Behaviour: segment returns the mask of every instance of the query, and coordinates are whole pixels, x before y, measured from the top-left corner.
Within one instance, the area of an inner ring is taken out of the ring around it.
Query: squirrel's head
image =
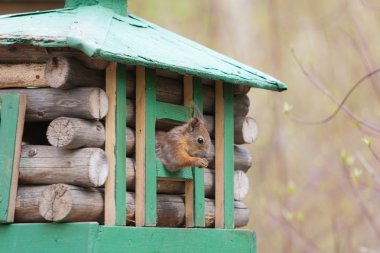
[[[196,116],[196,117],[192,118],[187,124],[186,132],[188,144],[188,149],[189,147],[188,153],[192,156],[200,157],[205,158],[207,157],[210,151],[211,144],[211,140],[209,134],[207,130],[204,122],[201,118]]]

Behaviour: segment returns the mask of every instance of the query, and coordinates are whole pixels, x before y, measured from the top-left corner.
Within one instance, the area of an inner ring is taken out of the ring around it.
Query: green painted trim
[[[44,224],[20,224],[0,225],[0,252],[13,253],[40,253],[44,252],[55,253],[65,253],[69,252],[74,253],[90,253],[95,252],[95,242],[98,235],[99,225],[96,223],[72,223],[62,224],[46,223]]]
[[[127,252],[140,253],[156,252],[157,253],[209,253],[213,252],[224,253],[256,253],[256,239],[254,231],[246,230],[216,229],[182,228],[162,228],[140,227],[114,226],[101,226],[96,223],[70,223],[62,224],[46,223],[44,224],[20,224],[0,225],[0,251],[8,253],[40,253],[44,252],[55,253],[123,253]]]
[[[192,180],[193,178],[193,174],[191,168],[184,168],[176,172],[171,172],[166,169],[162,163],[158,160],[157,159],[156,165],[157,173],[157,177],[160,178],[182,179],[187,180]]]
[[[139,65],[151,68],[158,68],[194,76],[254,87],[265,89],[281,91],[286,89],[286,85],[274,78],[260,71],[236,61],[210,49],[135,16],[130,14],[126,17],[117,14],[113,11],[100,5],[93,5],[71,8],[27,13],[4,15],[0,16],[0,46],[7,46],[19,44],[25,44],[43,47],[68,47],[80,50],[90,57],[95,57],[110,61],[132,65]],[[83,0],[87,2],[99,2],[103,4],[109,0]],[[72,0],[70,2],[75,3],[80,0]]]
[[[192,110],[191,108],[184,106],[167,103],[157,101],[156,104],[156,118],[158,119],[162,119],[174,121],[179,122],[186,122],[191,118]]]
[[[0,166],[0,223],[4,223],[8,222],[8,216],[10,197],[11,186],[12,182],[14,159],[15,154],[16,136],[18,124],[19,107],[20,99],[20,94],[6,94],[0,96]]]
[[[154,228],[132,227],[100,227],[99,239],[97,243],[97,253],[117,253],[122,252],[145,253],[151,252],[160,253],[216,253],[255,253],[255,234],[253,231],[241,230],[215,229],[179,228]]]
[[[128,15],[127,14],[127,0],[66,0],[65,3],[65,8],[76,8],[82,6],[84,6],[99,5],[112,10],[119,15],[124,16]]]
[[[234,119],[233,96],[233,87],[231,84],[225,83],[223,92],[224,96],[224,171],[224,228],[234,228],[234,168]]]
[[[194,223],[195,227],[205,227],[205,201],[204,178],[204,174],[203,169],[194,167],[192,169],[194,181]],[[199,112],[203,114],[203,86],[202,82],[200,78],[193,78],[193,100],[194,104],[199,110]]]
[[[146,197],[145,224],[147,226],[155,226],[157,222],[157,198],[156,194],[157,190],[156,163],[155,131],[156,117],[156,77],[155,70],[146,68],[145,72],[146,88],[146,155],[145,161],[146,167],[146,186],[145,199]]]
[[[115,225],[126,225],[126,157],[126,144],[125,140],[126,132],[126,88],[126,65],[119,64],[117,65],[116,96],[116,143],[114,152],[115,152],[116,163],[115,180],[115,193],[116,215]]]

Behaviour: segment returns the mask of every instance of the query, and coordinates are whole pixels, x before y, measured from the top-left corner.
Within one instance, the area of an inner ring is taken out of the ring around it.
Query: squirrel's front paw
[[[208,164],[208,163],[207,159],[202,158],[198,158],[195,163],[194,166],[199,167],[207,168]]]

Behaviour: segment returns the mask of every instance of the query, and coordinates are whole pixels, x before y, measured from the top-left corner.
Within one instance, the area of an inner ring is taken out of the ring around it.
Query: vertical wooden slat
[[[194,184],[193,180],[186,180],[185,183],[185,219],[186,227],[194,227]],[[190,76],[186,75],[185,77],[184,75],[184,106],[192,107],[193,103],[193,81],[192,76]]]
[[[126,99],[126,69],[125,65],[119,65],[116,63],[110,63],[106,70],[106,91],[109,101],[109,110],[106,119],[106,136],[105,151],[107,155],[109,164],[109,174],[105,186],[105,225],[126,225],[126,201],[125,158],[126,149],[125,138],[125,131]]]
[[[234,228],[234,119],[233,96],[233,88],[231,84],[225,83],[223,92],[224,98],[224,163],[224,228]]]
[[[145,88],[146,84],[145,79],[145,68],[141,66],[137,66],[136,69],[136,145],[135,156],[136,162],[135,166],[136,170],[136,213],[135,211],[136,226],[145,226],[145,161],[145,140],[146,128],[145,124],[146,114],[146,97]]]
[[[195,167],[193,170],[194,194],[194,222],[196,227],[205,227],[205,201],[204,178],[204,174],[203,169]],[[203,87],[202,82],[200,78],[193,78],[193,88],[194,106],[197,106],[201,114],[203,114]]]
[[[156,159],[156,146],[155,135],[156,113],[156,77],[155,70],[151,69],[146,69],[145,74],[146,85],[145,89],[146,95],[146,116],[145,120],[146,128],[145,150],[146,154],[145,161],[146,166],[145,169],[146,170],[145,177],[145,203],[146,207],[145,214],[145,226],[155,226],[157,222],[157,182]]]
[[[20,154],[21,145],[24,123],[26,103],[26,95],[11,94],[1,96],[0,107],[0,111],[1,115],[0,120],[0,180],[0,223],[8,223],[14,221],[14,217],[18,179]]]
[[[216,180],[215,185],[215,228],[224,228],[224,165],[224,108],[223,85],[223,81],[216,81],[215,84],[215,176]]]
[[[156,96],[156,80],[154,70],[138,66],[136,71],[136,146],[136,226],[155,226],[157,218],[156,197],[157,178],[156,177],[156,162],[155,139],[155,126],[156,114],[155,110]]]
[[[126,132],[126,88],[126,65],[122,64],[117,64],[117,74],[116,97],[116,143],[114,152],[116,157],[115,184],[116,217],[115,225],[126,225],[126,191],[127,187],[126,182],[126,144],[125,140]]]

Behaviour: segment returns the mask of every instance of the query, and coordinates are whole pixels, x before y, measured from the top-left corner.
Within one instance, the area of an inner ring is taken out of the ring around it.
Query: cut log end
[[[95,119],[101,119],[105,117],[108,111],[108,99],[106,94],[103,90],[99,89],[95,89],[90,93],[89,98],[89,107],[90,113],[94,118]]]
[[[71,143],[74,137],[74,131],[72,122],[67,118],[61,117],[51,122],[47,130],[47,138],[49,142],[52,146],[59,147],[61,148],[66,146],[70,143]]]
[[[46,133],[47,138],[50,144],[53,146],[66,149],[75,149],[83,147],[103,147],[105,140],[105,130],[103,125],[98,121],[81,119],[77,118],[59,117],[50,123]]]
[[[249,190],[249,180],[246,174],[242,171],[238,170],[239,171],[235,171],[234,176],[234,199],[238,201],[239,201],[243,200],[246,195],[248,194]]]
[[[50,221],[55,221],[53,222],[62,221],[66,217],[67,217],[70,212],[72,208],[72,202],[70,194],[69,189],[66,185],[60,184],[55,184],[47,187],[47,189],[43,191],[42,196],[40,200],[39,207],[39,211],[41,215],[45,220]]]
[[[107,157],[106,154],[103,150],[99,149],[94,149],[94,151],[91,155],[89,161],[89,179],[92,184],[96,187],[98,187],[104,185],[108,175],[109,170]]]
[[[256,139],[258,135],[258,129],[256,121],[253,118],[249,117],[245,117],[242,126],[242,140],[239,142],[244,143],[249,143],[247,144],[253,143]]]
[[[68,59],[64,57],[51,57],[47,62],[45,72],[45,78],[49,84],[50,87],[55,88],[65,88],[69,74],[70,69]]]

